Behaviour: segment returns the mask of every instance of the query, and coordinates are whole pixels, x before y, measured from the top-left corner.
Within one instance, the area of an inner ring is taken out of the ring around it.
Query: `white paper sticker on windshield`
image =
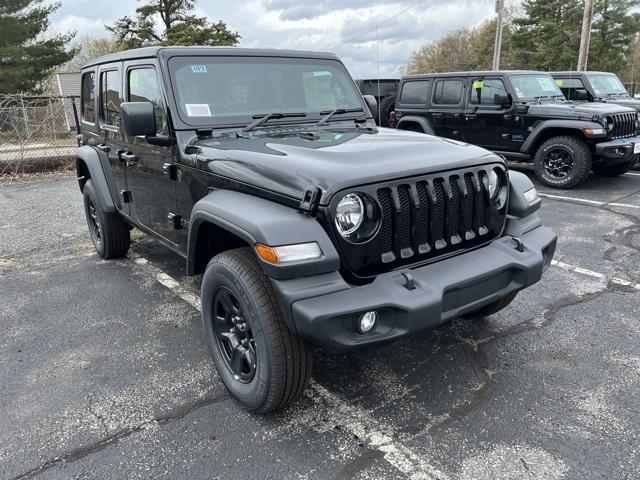
[[[211,115],[210,109],[208,104],[185,104],[185,106],[188,116],[193,117],[210,117]]]
[[[192,72],[195,73],[207,73],[207,69],[205,65],[192,65],[191,68]]]

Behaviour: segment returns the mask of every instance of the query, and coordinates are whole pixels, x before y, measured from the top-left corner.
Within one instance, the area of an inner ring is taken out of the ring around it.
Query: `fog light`
[[[358,331],[361,333],[366,333],[373,329],[377,320],[378,314],[374,311],[370,311],[363,314],[360,318],[358,324]]]

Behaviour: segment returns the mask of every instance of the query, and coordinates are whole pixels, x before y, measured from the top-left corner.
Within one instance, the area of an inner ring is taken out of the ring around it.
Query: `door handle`
[[[125,161],[127,165],[132,165],[136,164],[138,159],[136,155],[130,152],[125,152],[127,153],[122,153],[120,154],[120,158]]]
[[[465,119],[467,120],[471,119],[476,118],[476,114],[465,114]]]
[[[435,112],[431,114],[432,116],[437,117],[442,117],[443,115],[443,113],[439,113]]]
[[[106,153],[110,152],[111,148],[105,144],[103,143],[96,145],[96,148],[100,150],[105,153]]]

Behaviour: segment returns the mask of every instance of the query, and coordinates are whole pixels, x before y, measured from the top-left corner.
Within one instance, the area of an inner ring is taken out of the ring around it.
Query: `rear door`
[[[416,79],[414,80],[407,80],[402,83],[400,92],[396,100],[396,111],[399,118],[406,116],[416,116],[427,117],[426,111],[431,83],[429,79]]]
[[[513,116],[511,112],[511,106],[506,107],[506,102],[496,100],[501,99],[506,100],[508,96],[506,86],[501,78],[489,76],[469,77],[467,101],[464,114],[463,133],[464,140],[469,143],[489,148],[495,150],[510,150],[511,142],[510,134],[513,121]]]
[[[133,207],[132,213],[140,224],[164,239],[173,247],[181,243],[181,231],[174,222],[176,209],[176,181],[169,176],[174,160],[174,146],[158,145],[144,137],[125,137],[124,152],[122,156],[127,166],[127,180]],[[157,138],[168,140],[171,134],[168,123],[167,112],[157,66],[147,60],[125,62],[125,99],[131,102],[149,102],[153,103],[156,118]]]
[[[98,116],[99,136],[96,147],[107,155],[109,161],[112,174],[120,200],[122,211],[128,215],[131,213],[129,204],[124,199],[127,188],[127,183],[125,171],[125,165],[120,158],[123,146],[123,141],[120,129],[120,107],[122,100],[122,78],[121,74],[122,64],[118,63],[101,65],[98,70],[99,93],[98,98]]]
[[[462,118],[464,82],[464,77],[453,77],[449,78],[435,78],[432,90],[431,101],[431,105],[429,109],[429,120],[434,130],[436,135],[458,140],[462,140]]]

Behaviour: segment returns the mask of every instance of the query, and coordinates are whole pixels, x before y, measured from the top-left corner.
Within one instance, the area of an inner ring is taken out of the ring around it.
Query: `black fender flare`
[[[547,130],[551,128],[559,128],[567,130],[574,130],[584,138],[584,128],[602,128],[602,126],[596,122],[575,120],[559,120],[549,120],[541,121],[534,126],[533,129],[521,146],[520,151],[523,153],[532,153],[533,148],[540,136]],[[595,139],[601,138],[602,139],[606,138],[606,133],[600,137],[592,137]]]
[[[420,125],[423,130],[426,134],[434,135],[434,131],[430,124],[428,120],[422,117],[414,116],[403,116],[398,122],[395,129],[404,130],[408,130],[401,127],[405,123],[416,123]]]
[[[317,242],[323,252],[319,259],[293,262],[282,265],[274,265],[263,260],[256,256],[265,274],[272,279],[279,280],[295,278],[337,271],[340,266],[340,257],[327,233],[317,219],[293,208],[258,197],[231,190],[213,190],[195,204],[192,210],[189,225],[187,261],[187,269],[190,275],[195,269],[195,264],[199,229],[204,223],[208,222],[239,237],[252,247],[257,243],[272,246],[279,246],[312,242]]]
[[[81,173],[81,163],[85,165],[97,193],[100,198],[101,204],[104,210],[108,212],[113,212],[120,207],[119,197],[113,180],[110,174],[105,173],[110,171],[109,161],[105,153],[101,152],[90,146],[86,145],[78,149],[76,155],[76,163],[77,171]],[[87,179],[79,177],[78,179],[81,192]]]

